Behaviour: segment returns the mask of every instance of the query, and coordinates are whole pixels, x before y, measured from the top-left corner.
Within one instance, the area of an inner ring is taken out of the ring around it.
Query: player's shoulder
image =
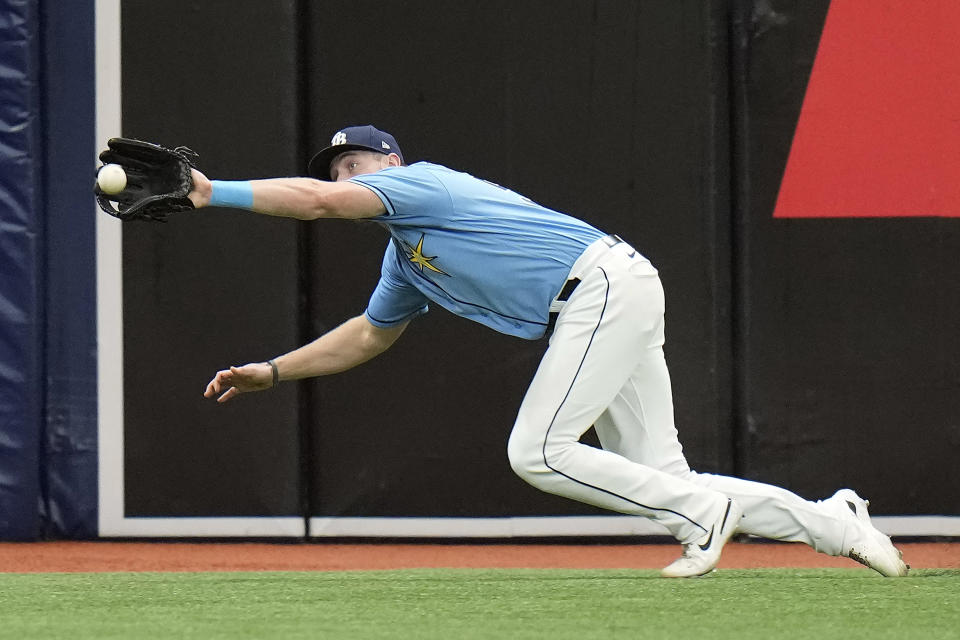
[[[410,197],[432,197],[448,199],[454,194],[472,193],[484,189],[489,183],[465,172],[452,169],[443,165],[425,161],[421,161],[410,165],[386,168],[374,173],[354,177],[350,179],[372,188],[378,188],[388,191],[399,191]]]
[[[393,185],[397,188],[412,188],[426,192],[434,192],[438,195],[447,194],[452,191],[458,192],[470,188],[471,184],[481,182],[470,174],[452,169],[443,165],[425,161],[421,161],[410,165],[387,168],[369,176],[375,176],[375,180],[380,180]]]
[[[379,182],[388,182],[392,181],[405,182],[439,182],[442,174],[453,171],[441,165],[422,161],[412,164],[385,168],[373,173],[354,176],[349,180],[365,184]]]
[[[396,168],[397,170],[406,169],[421,175],[426,179],[431,180],[447,188],[475,188],[493,184],[486,180],[479,178],[468,172],[451,168],[444,165],[422,161],[408,166]]]
[[[389,169],[384,171],[392,170],[400,174],[411,174],[427,176],[436,179],[442,179],[442,176],[461,173],[446,166],[426,161],[420,161],[415,163]]]

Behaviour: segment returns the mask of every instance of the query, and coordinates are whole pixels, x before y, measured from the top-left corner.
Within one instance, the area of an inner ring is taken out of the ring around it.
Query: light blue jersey
[[[372,190],[382,201],[388,213],[372,219],[383,224],[393,236],[383,258],[381,277],[365,312],[370,322],[379,327],[391,327],[426,311],[430,300],[458,315],[481,323],[503,333],[527,339],[540,338],[546,330],[550,304],[563,286],[573,264],[588,245],[606,234],[580,220],[541,206],[505,188],[435,164],[420,162],[410,166],[390,168],[349,179]]]

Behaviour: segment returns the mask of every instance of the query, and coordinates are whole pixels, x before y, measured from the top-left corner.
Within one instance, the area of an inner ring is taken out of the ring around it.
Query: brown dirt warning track
[[[0,543],[0,572],[13,572],[236,571],[308,571],[375,570],[418,568],[545,568],[600,569],[617,568],[658,569],[672,562],[681,551],[678,544],[607,545],[405,544],[255,543],[115,542],[74,542]],[[860,566],[847,559],[824,556],[801,544],[731,543],[725,549],[719,568],[736,569],[772,567],[818,568],[823,567],[854,568]],[[906,562],[914,568],[960,568],[960,543],[899,543]]]

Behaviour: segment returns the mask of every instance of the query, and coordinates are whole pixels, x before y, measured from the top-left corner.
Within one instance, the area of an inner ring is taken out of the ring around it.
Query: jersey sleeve
[[[374,192],[383,203],[387,213],[381,217],[397,222],[401,220],[420,223],[425,222],[427,216],[441,216],[452,208],[452,200],[444,185],[430,170],[418,163],[414,165],[391,168],[354,177],[348,181],[363,185]]]
[[[381,272],[381,277],[369,301],[365,314],[366,318],[375,326],[386,328],[398,325],[428,311],[428,299],[418,290],[403,278],[397,264],[397,256],[394,243],[390,242],[385,252]]]

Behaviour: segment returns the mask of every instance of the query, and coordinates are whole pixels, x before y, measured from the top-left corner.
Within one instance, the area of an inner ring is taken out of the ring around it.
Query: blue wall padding
[[[44,75],[43,86],[43,141],[45,173],[46,245],[46,414],[41,461],[48,536],[76,538],[97,535],[97,385],[95,207],[91,192],[96,168],[95,99],[94,0],[73,0],[69,2],[43,2],[42,29]]]
[[[41,159],[39,155],[39,59],[36,0],[0,0],[0,166],[0,539],[14,540],[35,538],[40,533],[40,483],[38,458],[43,399],[42,331],[44,314],[42,292],[43,235],[42,196],[40,192]]]

